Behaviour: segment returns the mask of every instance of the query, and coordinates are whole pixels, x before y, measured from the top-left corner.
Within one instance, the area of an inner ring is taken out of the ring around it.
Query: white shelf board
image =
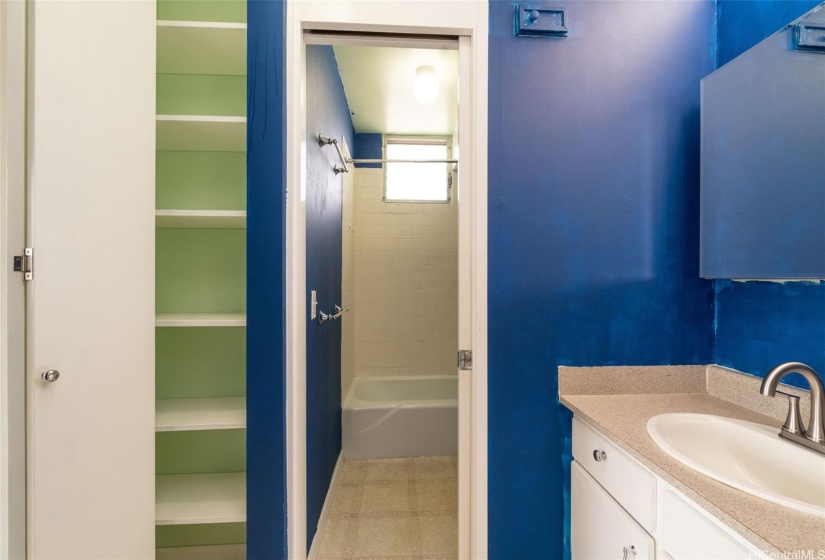
[[[156,327],[241,327],[246,326],[246,315],[242,313],[191,313],[187,314],[156,314]]]
[[[156,210],[156,227],[162,229],[188,228],[193,229],[244,229],[246,225],[246,211],[189,210]]]
[[[156,115],[156,134],[157,150],[176,151],[205,151],[244,152],[246,148],[246,117],[228,116],[169,115]]]
[[[219,398],[164,399],[156,401],[155,414],[156,432],[233,429],[246,428],[246,399],[242,397]]]
[[[247,75],[247,24],[240,23],[178,21],[157,21],[157,73],[227,75]]]
[[[245,544],[232,544],[230,545],[216,545],[194,546],[162,548],[157,548],[156,553],[155,560],[247,560],[246,552],[247,548]]]
[[[181,474],[156,476],[156,525],[182,525],[216,523],[246,522],[246,473],[212,473],[210,474]]]

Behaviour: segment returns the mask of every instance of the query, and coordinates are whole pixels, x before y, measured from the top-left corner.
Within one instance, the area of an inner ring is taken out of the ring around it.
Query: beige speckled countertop
[[[592,372],[618,368],[560,368],[560,402],[582,419],[657,475],[672,485],[757,547],[769,553],[807,551],[825,551],[825,519],[793,510],[750,495],[716,481],[682,464],[661,450],[647,433],[646,425],[649,419],[660,414],[672,412],[686,412],[710,414],[740,419],[780,427],[783,421],[756,412],[704,392],[667,392],[667,387],[648,385],[650,393],[641,394],[640,388],[634,391],[640,394],[564,394],[565,387],[574,393],[594,393],[594,387],[585,388],[580,381],[573,385],[562,381],[563,374],[569,376],[577,370],[585,371],[585,377],[595,378]],[[603,384],[606,393],[615,392],[614,383]],[[678,390],[684,390],[685,384],[683,378],[678,385]],[[694,377],[698,373],[694,370],[685,373]]]

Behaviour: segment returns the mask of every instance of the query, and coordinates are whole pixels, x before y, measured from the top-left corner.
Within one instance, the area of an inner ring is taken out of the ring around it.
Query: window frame
[[[382,153],[383,159],[387,159],[387,144],[429,145],[446,146],[447,150],[447,155],[446,159],[452,159],[452,136],[442,135],[402,135],[384,134],[382,137]],[[447,184],[447,196],[445,200],[437,200],[431,199],[425,200],[391,199],[387,199],[387,168],[389,164],[385,162],[382,165],[382,173],[383,177],[382,186],[382,202],[390,204],[401,203],[424,204],[452,204],[452,199],[453,174],[455,170],[455,164],[446,164],[448,173]]]

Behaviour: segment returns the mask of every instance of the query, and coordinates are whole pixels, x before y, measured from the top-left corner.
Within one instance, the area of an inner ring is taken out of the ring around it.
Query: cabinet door
[[[29,238],[34,250],[34,278],[28,285],[28,557],[35,559],[142,559],[154,557],[154,179],[155,2],[63,2],[37,1],[29,3]],[[43,370],[59,370],[59,378],[49,383],[40,377]]]
[[[571,551],[573,560],[645,560],[654,558],[654,541],[641,527],[577,462],[573,461],[571,468]]]
[[[661,493],[661,511],[659,535],[661,547],[675,560],[748,560],[762,557],[757,549],[750,549],[736,540],[706,515],[668,489]]]

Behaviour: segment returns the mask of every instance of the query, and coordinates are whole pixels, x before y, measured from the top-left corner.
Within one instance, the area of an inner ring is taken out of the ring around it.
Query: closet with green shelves
[[[246,320],[246,1],[159,0],[157,4],[156,231],[156,542],[158,559],[217,558],[226,559],[245,558],[246,484],[245,324]]]

